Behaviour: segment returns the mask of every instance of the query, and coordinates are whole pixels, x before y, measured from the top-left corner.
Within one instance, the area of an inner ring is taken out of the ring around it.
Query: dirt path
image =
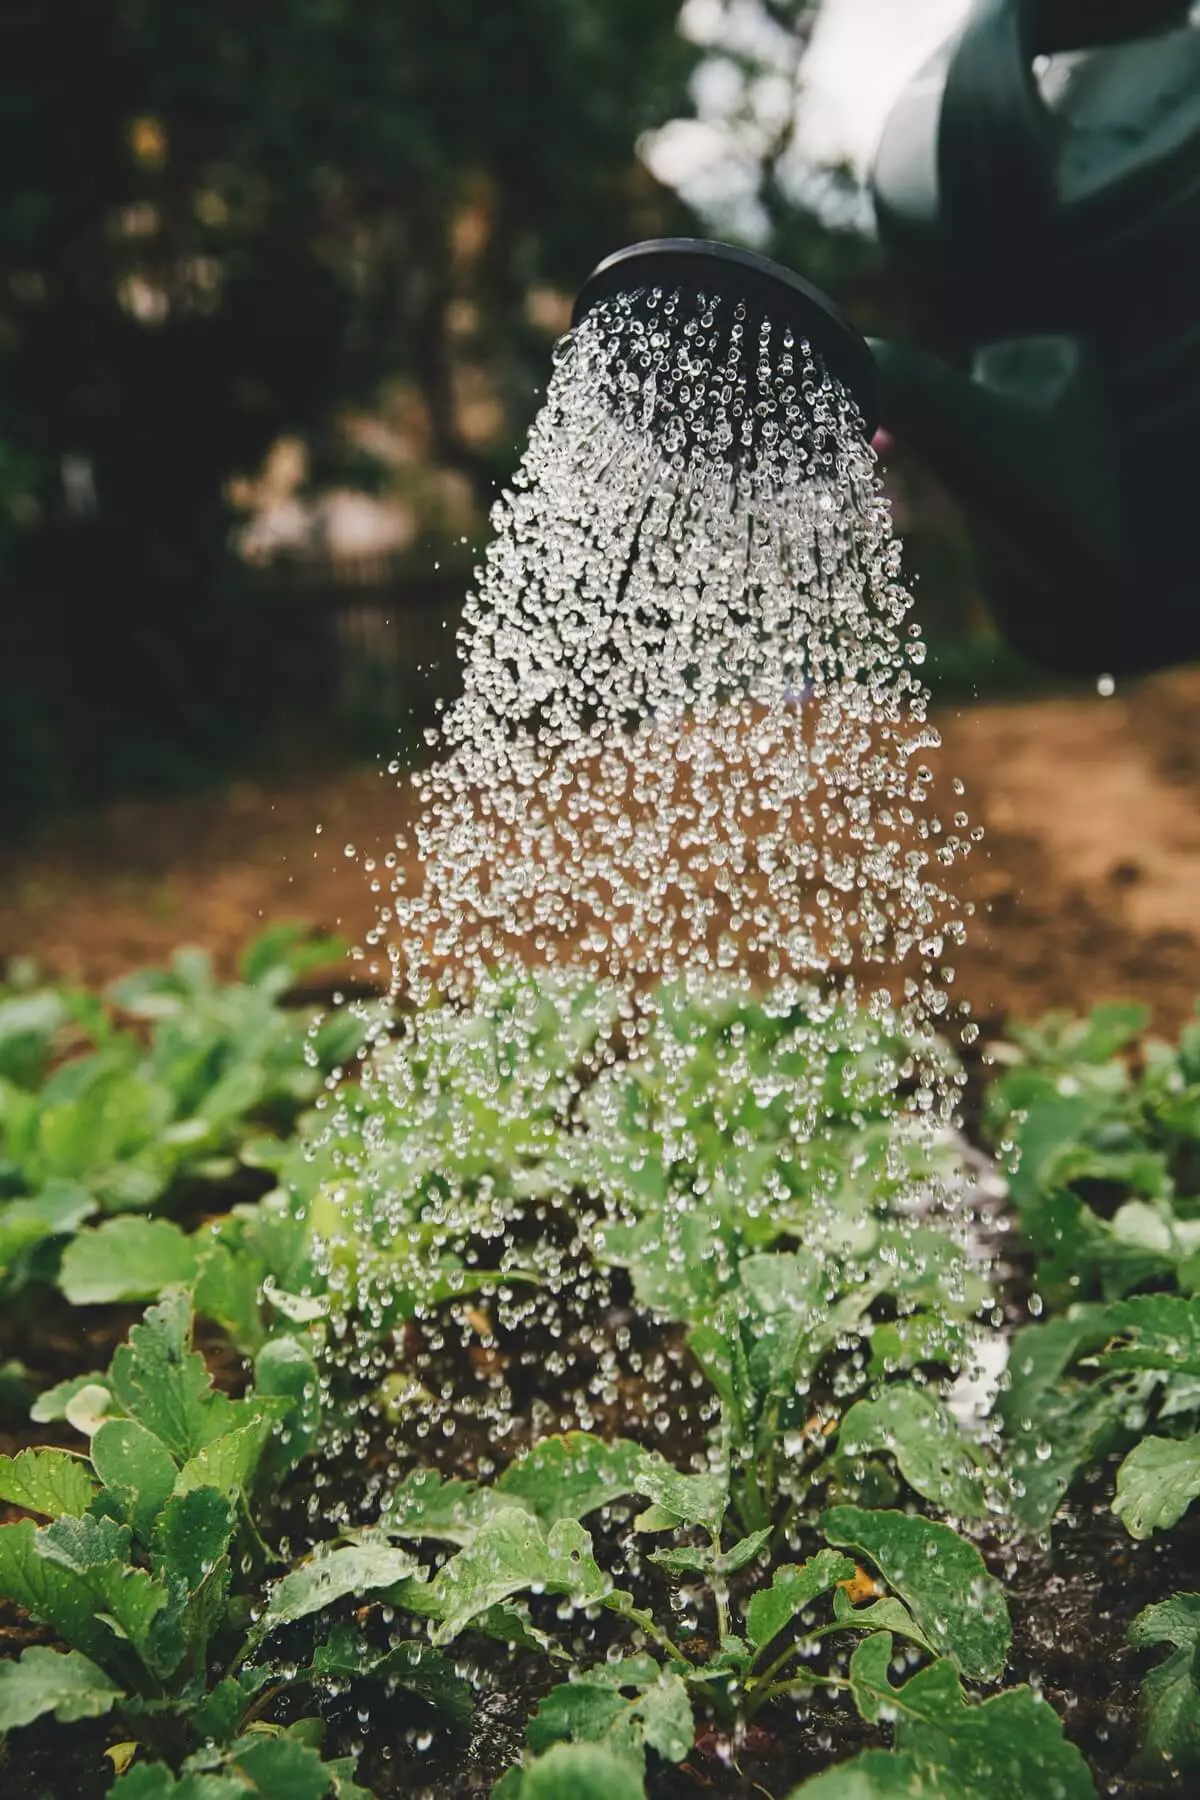
[[[1086,696],[941,710],[941,780],[957,775],[966,783],[966,806],[987,831],[962,880],[978,912],[969,946],[959,959],[958,983],[983,1023],[1117,996],[1147,999],[1162,1029],[1177,1027],[1200,992],[1200,671],[1187,669],[1131,685],[1110,699]],[[0,861],[0,958],[32,954],[47,970],[96,982],[164,954],[179,941],[205,942],[228,968],[239,946],[266,922],[297,916],[358,938],[372,920],[374,904],[361,860],[388,851],[404,802],[382,768],[343,771],[306,785],[238,785],[218,799],[120,806],[87,821],[59,825],[34,846]]]

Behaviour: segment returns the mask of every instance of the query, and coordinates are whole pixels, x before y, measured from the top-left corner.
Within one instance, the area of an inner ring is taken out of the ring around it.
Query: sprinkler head
[[[844,387],[857,406],[868,440],[879,423],[878,379],[874,360],[865,340],[824,293],[793,272],[761,255],[714,241],[680,238],[646,240],[615,252],[599,264],[582,287],[573,308],[572,323],[576,327],[597,303],[615,296],[658,288],[666,295],[679,291],[745,305],[747,322],[754,325],[767,318],[776,327],[790,327],[797,341],[806,341],[828,373]]]

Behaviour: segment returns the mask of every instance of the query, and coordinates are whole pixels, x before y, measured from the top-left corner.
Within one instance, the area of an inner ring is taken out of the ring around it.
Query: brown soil
[[[1135,997],[1151,1003],[1159,1029],[1177,1029],[1200,992],[1200,728],[1200,669],[1155,676],[1108,697],[1081,695],[940,709],[942,805],[950,811],[949,776],[965,781],[967,808],[987,834],[958,879],[977,910],[971,940],[959,960],[957,985],[985,1026],[1055,1006],[1080,1007],[1104,998]],[[182,940],[208,944],[226,969],[240,946],[264,924],[290,915],[359,938],[372,920],[374,903],[361,859],[386,853],[409,803],[380,765],[269,786],[243,782],[216,798],[118,806],[86,820],[62,822],[34,845],[0,858],[0,958],[29,954],[54,973],[92,983],[164,955]]]

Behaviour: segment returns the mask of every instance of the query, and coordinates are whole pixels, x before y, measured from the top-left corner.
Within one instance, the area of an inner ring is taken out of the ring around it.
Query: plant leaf
[[[176,1463],[161,1440],[135,1419],[108,1419],[95,1432],[91,1441],[92,1461],[104,1485],[119,1495],[135,1534],[144,1544],[149,1542],[154,1522],[173,1490],[178,1472]]]
[[[0,1455],[0,1500],[43,1516],[80,1515],[88,1509],[98,1489],[85,1458],[65,1449],[23,1450],[14,1457]]]
[[[703,1546],[689,1546],[652,1552],[648,1559],[671,1574],[700,1573],[709,1578],[721,1578],[737,1572],[751,1562],[771,1539],[773,1527],[767,1526],[744,1537],[724,1552]]]
[[[459,1634],[478,1614],[530,1588],[566,1596],[579,1606],[608,1599],[613,1586],[593,1559],[590,1535],[576,1520],[560,1520],[547,1531],[538,1519],[521,1508],[509,1506],[487,1520],[471,1544],[450,1559],[431,1584],[430,1599],[440,1617],[433,1642],[446,1643]]]
[[[51,1711],[61,1724],[100,1716],[109,1711],[122,1692],[97,1665],[77,1651],[61,1652],[37,1646],[26,1649],[18,1661],[0,1661],[0,1735],[30,1723]]]
[[[174,1485],[174,1491],[180,1495],[199,1488],[211,1488],[229,1498],[248,1492],[257,1466],[272,1429],[273,1422],[270,1417],[259,1415],[205,1445],[182,1465]]]
[[[883,1451],[892,1456],[909,1487],[941,1510],[967,1519],[984,1517],[987,1509],[982,1474],[953,1416],[941,1402],[923,1390],[908,1383],[887,1387],[877,1399],[859,1401],[844,1415],[837,1438],[840,1455],[852,1459]]]
[[[148,1311],[113,1356],[109,1376],[112,1392],[122,1409],[158,1436],[181,1464],[241,1420],[233,1402],[213,1388],[204,1359],[191,1349],[192,1311],[190,1299],[182,1289],[172,1289]]]
[[[545,1754],[518,1770],[511,1771],[493,1792],[493,1800],[566,1800],[644,1800],[644,1785],[641,1775],[629,1762],[605,1746],[593,1744],[556,1744]]]
[[[1153,1532],[1174,1526],[1200,1492],[1200,1433],[1185,1439],[1145,1436],[1125,1458],[1118,1469],[1112,1511],[1120,1518],[1134,1539],[1147,1539]]]
[[[935,1650],[902,1601],[892,1596],[886,1596],[874,1602],[860,1606],[854,1604],[845,1588],[839,1586],[835,1591],[833,1609],[835,1624],[846,1629],[860,1629],[874,1631],[889,1631],[907,1638],[936,1656]]]
[[[526,1733],[530,1749],[541,1753],[557,1742],[600,1742],[640,1772],[643,1768],[646,1745],[670,1762],[682,1762],[693,1746],[695,1727],[686,1687],[678,1674],[660,1669],[652,1658],[644,1657],[597,1667],[578,1679],[553,1688],[541,1701]]]
[[[746,1608],[747,1637],[757,1652],[771,1642],[815,1599],[839,1582],[853,1577],[856,1567],[851,1559],[834,1550],[827,1549],[819,1552],[802,1565],[784,1565],[776,1570],[770,1587],[753,1593]]]
[[[909,1754],[891,1751],[872,1750],[823,1772],[792,1791],[786,1800],[975,1800],[945,1771],[930,1771]]]
[[[1053,1709],[1024,1686],[1008,1690],[977,1704],[968,1703],[953,1663],[944,1657],[916,1673],[901,1687],[892,1686],[888,1671],[892,1655],[892,1638],[886,1631],[866,1639],[852,1656],[849,1673],[859,1711],[868,1724],[894,1718],[895,1750],[915,1762],[926,1780],[935,1780],[927,1790],[931,1796],[960,1789],[965,1796],[986,1795],[989,1800],[1029,1800],[1029,1796],[1053,1793],[1061,1800],[1094,1800],[1094,1786],[1079,1750],[1063,1736],[1061,1723]]]
[[[1157,1782],[1200,1773],[1200,1689],[1195,1668],[1200,1647],[1200,1593],[1176,1593],[1165,1601],[1144,1609],[1133,1621],[1127,1634],[1130,1644],[1140,1649],[1162,1644],[1172,1645],[1172,1654],[1144,1677],[1139,1695],[1140,1741],[1134,1771]]]
[[[348,1595],[360,1595],[387,1589],[419,1572],[420,1565],[408,1552],[383,1542],[366,1542],[329,1549],[319,1549],[310,1561],[287,1573],[270,1591],[268,1602],[254,1633],[258,1639],[280,1626],[323,1610]]]
[[[509,1465],[494,1485],[507,1501],[523,1503],[548,1526],[563,1518],[582,1519],[591,1511],[618,1498],[641,1490],[639,1480],[647,1454],[637,1443],[618,1440],[610,1444],[589,1433],[580,1431],[542,1439],[525,1455]]]
[[[922,1632],[939,1652],[950,1656],[965,1675],[976,1680],[994,1680],[1003,1671],[1012,1631],[1001,1585],[989,1574],[978,1551],[946,1525],[894,1510],[869,1511],[851,1506],[829,1508],[820,1523],[828,1542],[868,1557],[908,1607]]]
[[[470,1683],[457,1674],[449,1660],[425,1641],[404,1642],[387,1650],[378,1650],[364,1641],[358,1630],[346,1625],[334,1625],[325,1641],[314,1649],[311,1673],[322,1682],[336,1677],[345,1680],[367,1679],[385,1682],[389,1693],[398,1687],[427,1703],[456,1731],[466,1731],[474,1715],[475,1695]]]
[[[197,1256],[195,1243],[176,1225],[169,1221],[124,1214],[81,1232],[65,1247],[58,1283],[72,1305],[87,1305],[136,1302],[156,1299],[167,1286],[190,1283],[196,1276]]]

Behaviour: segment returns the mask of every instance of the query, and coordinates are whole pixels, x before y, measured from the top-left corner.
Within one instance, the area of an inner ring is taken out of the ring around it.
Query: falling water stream
[[[416,823],[362,955],[391,996],[362,1080],[370,1105],[413,1130],[389,1163],[349,1150],[340,1201],[360,1235],[389,1252],[386,1277],[332,1255],[333,1359],[387,1382],[406,1447],[459,1453],[484,1476],[532,1436],[569,1427],[699,1430],[712,1417],[676,1347],[641,1349],[607,1253],[622,1230],[635,1229],[646,1160],[630,1162],[628,1069],[652,1062],[649,1163],[670,1197],[654,1227],[665,1239],[663,1287],[698,1259],[726,1276],[711,1219],[735,1206],[747,1215],[844,1204],[822,1157],[832,1077],[851,1112],[861,1104],[893,1120],[880,1169],[863,1169],[863,1188],[886,1172],[898,1217],[939,1213],[954,1232],[960,1177],[935,1172],[959,1094],[952,1063],[937,1042],[973,1032],[952,983],[965,920],[951,878],[973,835],[957,795],[935,799],[921,645],[877,468],[854,404],[805,343],[725,299],[644,289],[598,304],[557,347],[553,377],[516,477],[493,509],[494,535],[462,623],[463,695],[443,715],[431,764],[414,775]],[[727,1032],[723,1075],[787,1125],[768,1167],[747,1154],[700,1178],[686,1100],[698,1046],[688,999],[788,1020],[784,1055],[757,1060]],[[353,1318],[386,1315],[387,1292],[467,1238],[478,1269],[455,1314],[420,1309],[400,1374],[395,1350],[363,1352]],[[487,1105],[512,1135],[514,1179],[506,1184],[472,1163],[473,1100]],[[537,1168],[547,1121],[583,1118],[587,1142],[569,1171]],[[474,1344],[475,1393],[446,1377],[439,1359],[457,1333]],[[550,1030],[579,1051],[551,1069],[534,1052]],[[517,1224],[535,1206],[537,1231]]]

